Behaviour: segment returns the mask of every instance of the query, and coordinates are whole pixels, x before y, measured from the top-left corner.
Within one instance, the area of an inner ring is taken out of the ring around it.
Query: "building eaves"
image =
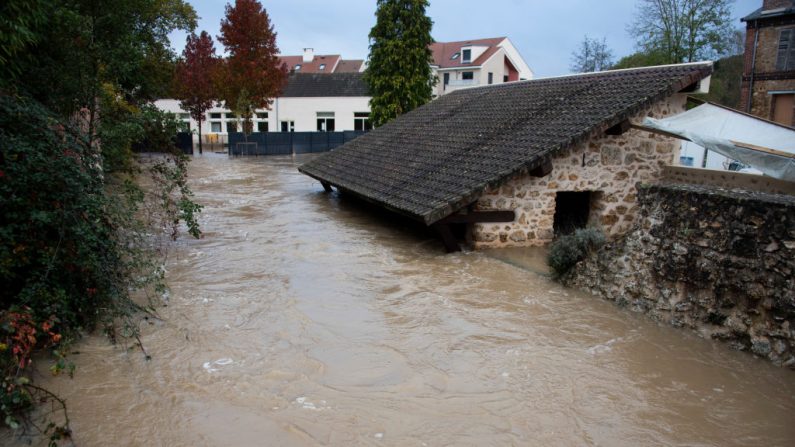
[[[795,16],[795,7],[785,7],[766,11],[762,8],[760,8],[748,15],[742,18],[741,21],[748,22],[756,20],[761,20],[780,17],[784,16],[791,15]]]

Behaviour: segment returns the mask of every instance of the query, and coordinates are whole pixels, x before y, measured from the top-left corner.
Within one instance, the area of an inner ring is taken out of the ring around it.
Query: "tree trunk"
[[[200,155],[203,154],[202,137],[202,133],[201,128],[202,120],[198,120],[198,126],[199,146],[199,153]]]

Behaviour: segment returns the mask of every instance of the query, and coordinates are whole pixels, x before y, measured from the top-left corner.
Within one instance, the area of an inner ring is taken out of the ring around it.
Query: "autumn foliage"
[[[218,38],[229,54],[221,71],[218,80],[220,98],[224,101],[227,107],[244,120],[244,132],[248,134],[252,131],[252,117],[255,110],[268,107],[272,101],[281,91],[286,82],[287,72],[286,68],[279,64],[276,34],[265,9],[257,0],[236,0],[234,6],[226,4],[226,17],[221,21],[221,34]]]
[[[182,59],[176,64],[176,82],[175,91],[181,107],[189,112],[192,118],[198,122],[199,140],[199,149],[202,153],[201,132],[201,124],[204,120],[205,112],[211,108],[214,102],[218,97],[214,83],[221,61],[216,54],[212,38],[205,30],[199,35],[192,33],[188,36],[185,49],[182,54]]]

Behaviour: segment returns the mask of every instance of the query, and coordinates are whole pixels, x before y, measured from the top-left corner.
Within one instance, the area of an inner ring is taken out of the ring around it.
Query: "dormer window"
[[[462,59],[462,63],[467,63],[471,62],[471,49],[466,49],[462,50],[463,55]]]
[[[318,69],[320,70],[324,70],[326,66],[326,64],[320,64]]]
[[[460,52],[457,52],[453,54],[450,59],[453,60],[455,60],[459,58],[460,54]]]
[[[294,71],[300,71],[301,67],[301,64],[296,64],[294,68]]]

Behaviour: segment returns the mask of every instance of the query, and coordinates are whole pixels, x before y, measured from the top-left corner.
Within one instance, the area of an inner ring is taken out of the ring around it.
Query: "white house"
[[[254,132],[280,131],[285,132],[370,130],[369,119],[369,97],[361,73],[344,72],[323,74],[307,73],[295,73],[290,75],[286,86],[282,94],[274,100],[269,109],[258,110],[254,118]],[[230,110],[216,105],[206,113],[206,119],[202,124],[202,135],[216,134],[221,135],[242,130],[240,120]],[[197,130],[197,123],[179,105],[179,101],[175,99],[156,100],[155,105],[162,110],[174,113],[193,131]]]
[[[254,119],[254,130],[259,132],[370,130],[368,89],[362,77],[367,64],[361,60],[344,60],[338,55],[315,55],[313,48],[306,48],[301,56],[280,55],[279,60],[291,71],[285,91],[271,104],[269,109],[258,110]],[[430,45],[433,56],[432,70],[439,80],[434,92],[435,97],[466,87],[533,79],[533,73],[509,39],[504,37],[453,42],[437,42]],[[240,120],[228,109],[218,106],[208,110],[200,132],[212,138],[241,130]],[[154,104],[162,110],[175,113],[193,131],[197,131],[197,124],[179,105],[179,100],[161,99]]]
[[[433,55],[433,62],[432,67],[438,81],[434,94],[440,96],[460,88],[532,79],[534,75],[532,71],[509,39],[505,37],[491,38],[452,42],[436,42],[430,45]]]

